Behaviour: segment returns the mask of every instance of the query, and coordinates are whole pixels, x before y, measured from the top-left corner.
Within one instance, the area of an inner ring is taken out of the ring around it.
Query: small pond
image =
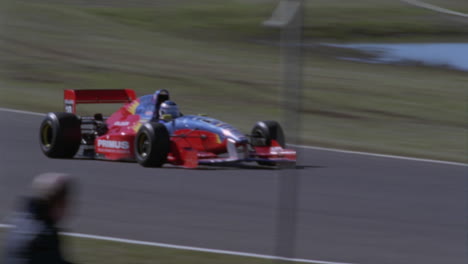
[[[402,43],[397,44],[323,44],[327,46],[342,48],[349,48],[369,53],[373,58],[365,58],[367,59],[347,57],[342,59],[358,61],[370,63],[404,63],[408,62],[415,63],[421,63],[425,65],[450,67],[459,70],[468,71],[468,43],[412,43],[408,44]]]

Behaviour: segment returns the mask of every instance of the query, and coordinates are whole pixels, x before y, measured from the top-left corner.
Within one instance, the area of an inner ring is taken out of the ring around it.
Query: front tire
[[[286,144],[285,143],[285,139],[283,130],[281,126],[278,122],[274,121],[260,121],[256,123],[251,132],[251,142],[252,146],[271,146],[272,140],[276,140],[280,146],[284,148]],[[261,161],[256,162],[260,165],[269,166],[275,166],[276,164],[275,162]]]
[[[81,122],[75,114],[58,112],[56,113],[48,113],[44,120],[42,122],[40,128],[39,138],[41,150],[47,157],[54,158],[72,158],[77,152],[81,143]]]
[[[278,122],[274,121],[260,121],[255,124],[252,130],[251,134],[252,138],[252,146],[271,146],[271,140],[276,140],[281,147],[285,148],[285,139],[282,127]]]
[[[139,130],[135,138],[134,147],[135,145],[135,154],[137,162],[141,165],[145,167],[161,167],[167,160],[167,156],[170,150],[170,139],[169,132],[163,124],[152,122],[148,122],[143,125]]]

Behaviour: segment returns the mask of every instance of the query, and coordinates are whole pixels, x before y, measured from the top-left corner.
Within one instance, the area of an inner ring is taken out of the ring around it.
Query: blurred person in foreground
[[[47,173],[38,175],[33,181],[32,186],[32,195],[26,198],[24,202],[14,216],[11,223],[13,226],[6,238],[5,264],[31,264],[35,263],[48,264],[59,264],[71,263],[64,259],[61,248],[57,225],[65,216],[69,205],[71,192],[74,187],[73,181],[69,175],[58,173]]]

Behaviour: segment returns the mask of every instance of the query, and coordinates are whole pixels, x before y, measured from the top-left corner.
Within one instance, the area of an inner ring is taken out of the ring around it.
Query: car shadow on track
[[[280,166],[269,166],[259,165],[255,163],[247,164],[249,163],[229,163],[225,164],[200,165],[196,168],[186,168],[182,166],[173,165],[169,164],[165,164],[160,168],[155,168],[149,167],[145,169],[171,169],[194,170],[205,171],[228,170],[249,170],[272,171],[299,170],[303,170],[318,169],[325,168],[324,166],[314,165],[294,165],[290,167],[281,168]],[[101,162],[118,163],[122,163],[133,164],[135,166],[142,167],[134,161],[117,161],[98,159],[92,159],[86,158],[76,157],[72,159],[64,159],[67,160],[80,160],[93,162],[94,161]]]
[[[296,165],[292,167],[285,168],[281,168],[277,166],[263,166],[255,164],[219,164],[217,165],[200,165],[199,167],[195,168],[188,169],[181,166],[166,165],[161,168],[166,169],[173,169],[196,170],[201,170],[201,171],[205,170],[209,171],[224,170],[252,170],[271,171],[275,171],[300,170],[305,170],[326,168],[322,166],[300,165]]]

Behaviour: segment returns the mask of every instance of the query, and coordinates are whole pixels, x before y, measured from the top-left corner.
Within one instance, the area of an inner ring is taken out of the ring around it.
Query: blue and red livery
[[[296,160],[296,151],[285,148],[285,141],[281,126],[276,121],[261,121],[256,123],[250,134],[246,135],[231,125],[209,117],[197,115],[183,115],[177,118],[159,117],[159,106],[165,101],[169,100],[170,96],[168,90],[159,90],[155,94],[145,95],[138,98],[133,90],[64,90],[65,112],[59,112],[49,113],[43,121],[40,128],[40,146],[45,155],[52,158],[71,158],[75,157],[112,160],[136,161],[146,167],[159,167],[165,164],[179,165],[188,168],[193,168],[203,164],[212,164],[246,162],[257,162],[258,164],[271,166],[283,163],[295,164]],[[76,105],[85,103],[125,103],[122,107],[107,118],[97,113],[93,117],[77,116],[76,111]]]

